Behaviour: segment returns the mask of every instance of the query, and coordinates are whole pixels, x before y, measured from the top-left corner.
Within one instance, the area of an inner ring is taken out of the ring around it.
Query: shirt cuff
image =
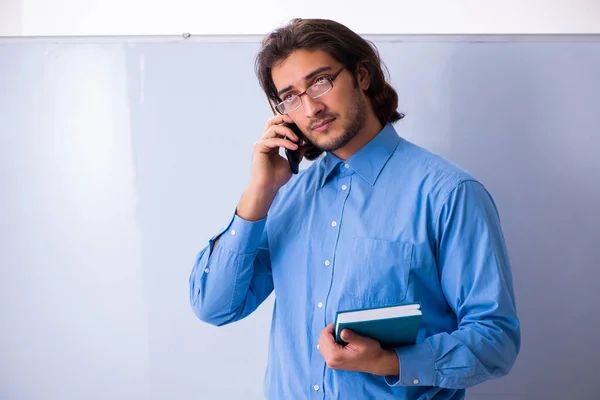
[[[393,348],[398,356],[400,364],[400,372],[399,376],[386,376],[385,381],[390,386],[434,386],[435,382],[434,355],[428,343],[421,343],[416,345]]]
[[[251,253],[257,250],[266,224],[267,217],[257,221],[250,221],[243,219],[234,213],[233,217],[223,229],[211,239],[211,246],[213,241],[220,237],[217,246],[221,246],[231,251],[242,254],[247,253]]]

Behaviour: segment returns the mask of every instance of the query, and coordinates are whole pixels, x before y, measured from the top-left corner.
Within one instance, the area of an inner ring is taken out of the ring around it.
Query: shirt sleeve
[[[446,300],[457,316],[458,328],[454,332],[434,334],[418,344],[394,349],[398,356],[401,368],[399,376],[389,376],[385,378],[389,385],[415,386],[419,385],[458,389],[470,387],[490,379],[504,376],[512,368],[520,348],[520,325],[517,315],[510,264],[497,210],[493,200],[485,188],[477,181],[466,181],[459,184],[448,196],[440,210],[436,228],[437,258],[443,292]]]
[[[214,325],[221,326],[242,319],[254,311],[269,295],[273,289],[273,285],[266,230],[266,218],[253,222],[242,219],[234,213],[228,225],[220,232],[212,237],[196,258],[189,278],[190,300],[193,311],[200,320]],[[212,247],[219,237],[217,244]]]

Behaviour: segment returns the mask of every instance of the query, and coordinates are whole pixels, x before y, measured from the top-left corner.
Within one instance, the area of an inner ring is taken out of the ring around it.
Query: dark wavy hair
[[[387,69],[381,59],[375,45],[371,42],[366,40],[345,26],[335,21],[323,19],[303,19],[297,18],[292,20],[287,24],[266,35],[262,42],[262,46],[255,59],[255,69],[260,85],[269,99],[272,108],[281,101],[272,79],[272,68],[276,63],[285,59],[293,52],[300,49],[313,50],[323,50],[344,65],[352,74],[355,80],[358,66],[362,66],[368,70],[370,78],[370,84],[365,93],[370,97],[374,112],[382,125],[395,122],[403,118],[404,114],[397,112],[398,96],[396,92],[387,82],[383,70]],[[323,152],[309,144],[304,155],[309,160],[315,159]]]

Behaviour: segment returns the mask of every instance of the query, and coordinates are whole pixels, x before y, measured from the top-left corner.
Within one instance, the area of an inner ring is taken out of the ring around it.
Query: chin
[[[342,130],[337,130],[327,129],[329,130],[320,133],[316,136],[317,140],[313,141],[314,145],[323,151],[331,152],[339,149],[344,147],[356,136],[356,132],[352,131]]]

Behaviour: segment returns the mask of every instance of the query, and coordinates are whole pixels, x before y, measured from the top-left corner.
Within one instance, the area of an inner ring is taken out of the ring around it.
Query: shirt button
[[[320,346],[318,343],[316,347],[319,351],[320,348]]]
[[[329,266],[330,265],[330,261],[328,260],[327,259],[324,263],[325,266]]]
[[[207,273],[211,272],[210,271],[210,269],[209,268],[205,268],[204,272]]]
[[[347,190],[347,185],[342,185],[342,187],[341,187],[343,191]]]
[[[313,388],[316,392],[317,391],[319,390],[319,385],[314,385]]]
[[[331,225],[334,227],[338,224],[337,223],[336,221],[332,221]]]
[[[235,230],[231,230],[231,235],[235,235],[236,233],[236,231]]]
[[[320,302],[317,304],[318,308],[322,308],[323,307],[323,303],[321,302]]]
[[[349,168],[349,164],[345,163],[344,166],[344,168],[348,169]]]
[[[418,379],[414,379],[413,381],[413,385],[414,383],[415,385],[419,383],[419,380]]]

